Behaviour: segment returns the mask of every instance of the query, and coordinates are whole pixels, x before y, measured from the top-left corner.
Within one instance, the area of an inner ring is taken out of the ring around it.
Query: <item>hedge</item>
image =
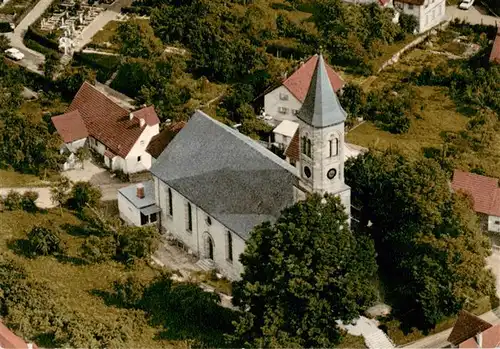
[[[4,33],[11,32],[13,31],[9,22],[0,22],[0,33]]]
[[[31,26],[29,26],[24,37],[25,40],[32,40],[45,47],[49,49],[54,51],[59,52],[59,46],[58,42],[55,41],[48,38],[39,32]]]
[[[87,53],[75,52],[73,56],[74,63],[78,63],[75,65],[84,65],[89,67],[96,71],[96,78],[99,82],[104,83],[111,78],[112,74],[116,71],[120,63],[120,57],[111,55],[106,55],[91,53]]]

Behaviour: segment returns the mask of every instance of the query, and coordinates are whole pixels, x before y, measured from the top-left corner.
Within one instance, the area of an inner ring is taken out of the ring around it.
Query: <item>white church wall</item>
[[[186,228],[186,206],[187,200],[179,193],[171,188],[172,196],[173,215],[169,216],[168,201],[168,186],[156,177],[154,177],[154,181],[156,197],[156,203],[161,209],[161,224],[164,229],[172,234],[175,238],[179,240],[200,258],[208,258],[208,253],[205,242],[207,234],[212,238],[214,246],[214,262],[217,268],[224,275],[232,279],[238,279],[243,269],[238,256],[244,251],[245,243],[239,236],[231,231],[233,250],[233,258],[232,262],[229,260],[227,250],[227,234],[229,230],[222,224],[211,216],[210,218],[211,224],[209,225],[207,221],[208,214],[192,203],[193,229],[190,233]]]

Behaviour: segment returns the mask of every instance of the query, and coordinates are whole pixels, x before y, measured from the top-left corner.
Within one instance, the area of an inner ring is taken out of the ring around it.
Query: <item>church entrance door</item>
[[[213,260],[214,258],[215,247],[214,246],[214,242],[212,238],[208,232],[205,232],[204,237],[204,258],[207,259]]]

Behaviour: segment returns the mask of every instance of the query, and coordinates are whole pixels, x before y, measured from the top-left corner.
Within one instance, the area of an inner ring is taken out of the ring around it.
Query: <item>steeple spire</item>
[[[318,58],[309,89],[301,109],[298,114],[298,118],[311,126],[320,128],[339,124],[345,121],[347,114],[342,107],[334,90],[331,84],[322,54],[320,54]]]

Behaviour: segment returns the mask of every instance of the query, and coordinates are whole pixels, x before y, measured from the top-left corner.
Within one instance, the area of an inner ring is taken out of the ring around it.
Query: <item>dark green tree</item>
[[[92,185],[91,183],[83,181],[74,183],[69,194],[69,198],[70,206],[74,209],[79,211],[88,206],[97,207],[99,204],[102,196],[101,192],[99,188]]]
[[[60,253],[64,250],[63,249],[62,244],[60,238],[57,233],[48,228],[41,226],[34,226],[28,234],[28,240],[31,254],[36,255],[48,255]]]
[[[132,20],[121,23],[118,27],[117,31],[113,40],[120,45],[120,55],[138,58],[150,58],[158,55],[161,53],[162,49],[161,41],[157,38],[149,24],[142,24],[145,22],[140,22],[136,20]]]
[[[0,34],[0,56],[3,56],[6,49],[10,48],[10,42],[9,38],[5,35],[4,34]]]
[[[255,347],[333,347],[341,338],[341,332],[336,326],[334,320],[352,320],[375,300],[375,289],[371,281],[377,270],[374,247],[370,239],[353,233],[349,228],[346,215],[339,199],[333,196],[320,197],[316,194],[284,210],[274,226],[268,222],[254,228],[247,243],[246,249],[240,258],[244,268],[242,280],[235,283],[233,289],[233,303],[246,310],[237,323],[236,332],[231,338]]]
[[[388,300],[394,307],[397,316],[401,316],[404,323],[422,328],[432,327],[444,318],[456,314],[462,307],[473,308],[480,297],[494,295],[494,277],[486,268],[485,259],[490,253],[489,242],[481,231],[469,201],[450,191],[447,175],[434,160],[424,159],[413,162],[394,152],[378,153],[371,151],[366,154],[346,163],[346,183],[352,187],[352,204],[362,209],[359,216],[360,224],[375,240],[381,274]]]
[[[50,80],[53,80],[54,76],[57,72],[59,68],[59,63],[60,65],[59,59],[57,55],[51,51],[50,54],[45,55],[45,60],[41,68],[43,72],[45,77]]]

